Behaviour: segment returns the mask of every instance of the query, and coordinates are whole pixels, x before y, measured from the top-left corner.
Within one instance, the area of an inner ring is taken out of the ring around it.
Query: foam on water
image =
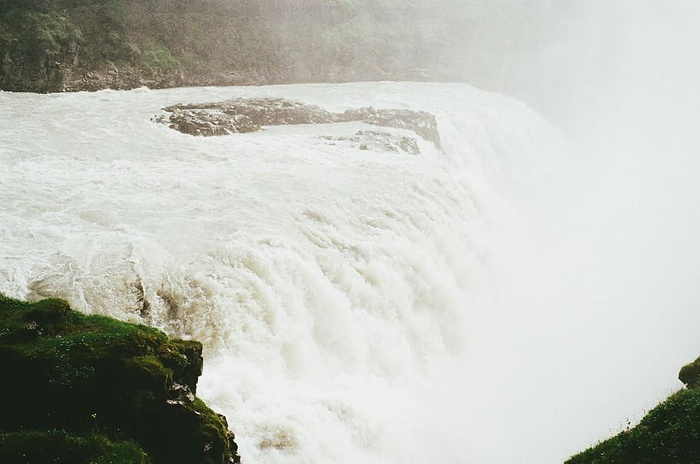
[[[541,258],[551,269],[543,278],[562,279],[554,255],[568,248],[554,239],[546,229],[539,233],[553,191],[562,192],[563,163],[571,160],[556,131],[518,101],[462,85],[366,83],[245,88],[201,88],[45,95],[0,93],[0,104],[7,115],[0,124],[0,291],[19,298],[64,297],[77,309],[155,325],[176,336],[197,338],[205,344],[206,365],[198,393],[229,418],[247,463],[514,462],[552,462],[576,450],[589,437],[573,438],[577,427],[549,410],[537,434],[549,434],[564,430],[572,436],[549,448],[531,450],[532,417],[546,395],[517,391],[520,382],[546,390],[552,379],[528,355],[556,354],[542,361],[546,368],[560,368],[567,340],[542,336],[541,323],[548,318],[554,331],[571,323],[552,310],[546,314],[526,300],[543,287],[521,277],[533,273],[532,262]],[[210,138],[190,137],[150,121],[162,106],[179,102],[213,101],[246,96],[281,96],[337,111],[365,106],[425,110],[437,115],[443,150],[421,140],[419,157],[361,151],[349,145],[333,144],[320,136],[353,133],[359,125],[274,128],[263,132]],[[540,337],[527,342],[524,332]]]

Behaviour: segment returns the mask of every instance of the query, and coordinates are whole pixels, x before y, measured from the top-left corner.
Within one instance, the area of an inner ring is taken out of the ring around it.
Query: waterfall
[[[609,344],[582,356],[580,343],[591,326],[582,303],[569,306],[569,290],[580,292],[586,281],[570,282],[580,265],[593,270],[598,265],[587,261],[584,240],[570,233],[578,224],[573,213],[560,217],[562,203],[579,207],[582,190],[571,171],[580,165],[557,130],[519,101],[459,84],[401,83],[361,83],[357,84],[116,91],[52,95],[0,93],[0,103],[8,116],[0,124],[0,292],[19,298],[63,297],[78,310],[154,325],[175,336],[202,340],[206,360],[198,394],[228,417],[247,463],[554,462],[576,451],[590,436],[576,437],[581,421],[602,436],[621,416],[580,419],[591,406],[573,401],[589,385],[567,363],[586,365]],[[364,128],[364,122],[274,127],[261,132],[206,138],[183,135],[151,120],[164,105],[266,96],[282,97],[336,111],[367,106],[427,111],[437,116],[441,147],[419,138],[420,156],[366,149],[334,141]]]

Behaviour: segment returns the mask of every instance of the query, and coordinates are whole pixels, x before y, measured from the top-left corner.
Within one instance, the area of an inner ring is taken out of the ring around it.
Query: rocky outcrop
[[[54,92],[60,91],[63,87],[64,73],[61,62],[50,56],[34,57],[30,58],[20,55],[16,56],[9,52],[0,49],[0,89],[11,91]]]
[[[197,380],[203,370],[202,346],[199,342],[171,339],[158,329],[121,322],[102,316],[88,316],[72,311],[64,300],[50,299],[31,304],[0,296],[0,390],[5,405],[0,416],[0,462],[16,462],[22,455],[37,456],[33,462],[44,462],[40,456],[70,454],[69,462],[106,462],[114,456],[115,462],[150,462],[154,464],[219,464],[239,462],[236,444],[224,417],[215,413],[196,397]],[[117,457],[126,452],[133,457],[125,461]]]
[[[246,99],[241,98],[226,101],[194,104],[177,104],[163,108],[164,113],[153,120],[167,124],[171,128],[190,135],[211,136],[250,132],[260,130],[265,126],[330,123],[359,121],[376,126],[409,130],[440,148],[440,137],[435,116],[427,112],[398,109],[376,109],[369,107],[347,110],[342,113],[333,113],[314,105],[309,105],[280,98],[264,98]],[[406,152],[416,154],[417,144],[404,137],[389,141],[385,132],[365,131],[365,138],[373,139],[372,144],[387,142],[391,147],[397,147]],[[362,137],[362,133],[355,134]]]
[[[237,99],[220,102],[196,104],[179,104],[166,107],[162,110],[170,114],[169,118],[162,117],[157,121],[168,123],[170,127],[181,132],[192,135],[211,136],[258,131],[264,126],[324,123],[335,122],[338,118],[331,113],[316,106],[298,103],[279,98],[261,98],[259,99]]]

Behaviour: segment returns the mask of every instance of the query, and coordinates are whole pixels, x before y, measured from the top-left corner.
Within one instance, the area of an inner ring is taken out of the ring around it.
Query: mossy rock
[[[8,439],[19,440],[17,433],[35,432],[58,448],[61,444],[82,450],[77,444],[90,432],[104,432],[104,439],[119,442],[132,441],[142,448],[154,464],[214,464],[238,461],[236,446],[224,420],[195,397],[197,380],[202,371],[202,344],[195,341],[172,340],[159,330],[146,326],[127,323],[103,316],[88,316],[71,310],[66,302],[56,299],[27,303],[0,296],[0,371],[5,382],[0,382],[0,397],[9,399],[0,416],[0,433]],[[40,435],[51,430],[66,431],[62,442],[56,434]]]

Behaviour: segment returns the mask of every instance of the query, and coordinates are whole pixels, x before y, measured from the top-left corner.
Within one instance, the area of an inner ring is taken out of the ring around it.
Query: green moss
[[[19,449],[33,438],[40,444],[31,453],[74,453],[86,462],[112,462],[143,462],[139,460],[110,460],[113,453],[133,453],[132,441],[145,451],[155,464],[216,464],[226,462],[235,456],[235,444],[230,439],[225,421],[194,396],[197,381],[202,369],[202,344],[194,341],[171,340],[162,331],[146,326],[127,323],[103,316],[85,315],[71,310],[64,300],[50,299],[35,303],[20,302],[0,295],[0,370],[3,378],[11,381],[0,382],[0,398],[8,399],[0,415],[0,435],[10,450]],[[96,454],[87,452],[102,442]],[[45,462],[39,458],[27,462]],[[84,462],[69,459],[64,462]]]
[[[150,460],[144,451],[133,441],[124,441],[114,442],[105,436],[98,434],[89,434],[84,436],[72,434],[62,430],[50,430],[48,431],[31,431],[7,433],[0,433],[0,462],[7,463],[35,463],[62,462],[74,464],[151,464]]]
[[[676,464],[695,464],[700,462],[700,389],[691,388],[682,390],[672,395],[648,413],[637,426],[599,444],[568,460],[567,464],[581,464],[586,463],[595,464],[618,463],[653,464],[671,463]]]
[[[136,356],[124,360],[124,369],[126,374],[132,379],[150,389],[157,391],[167,387],[173,381],[173,370],[165,368],[161,361],[154,354],[146,354],[148,355]]]

